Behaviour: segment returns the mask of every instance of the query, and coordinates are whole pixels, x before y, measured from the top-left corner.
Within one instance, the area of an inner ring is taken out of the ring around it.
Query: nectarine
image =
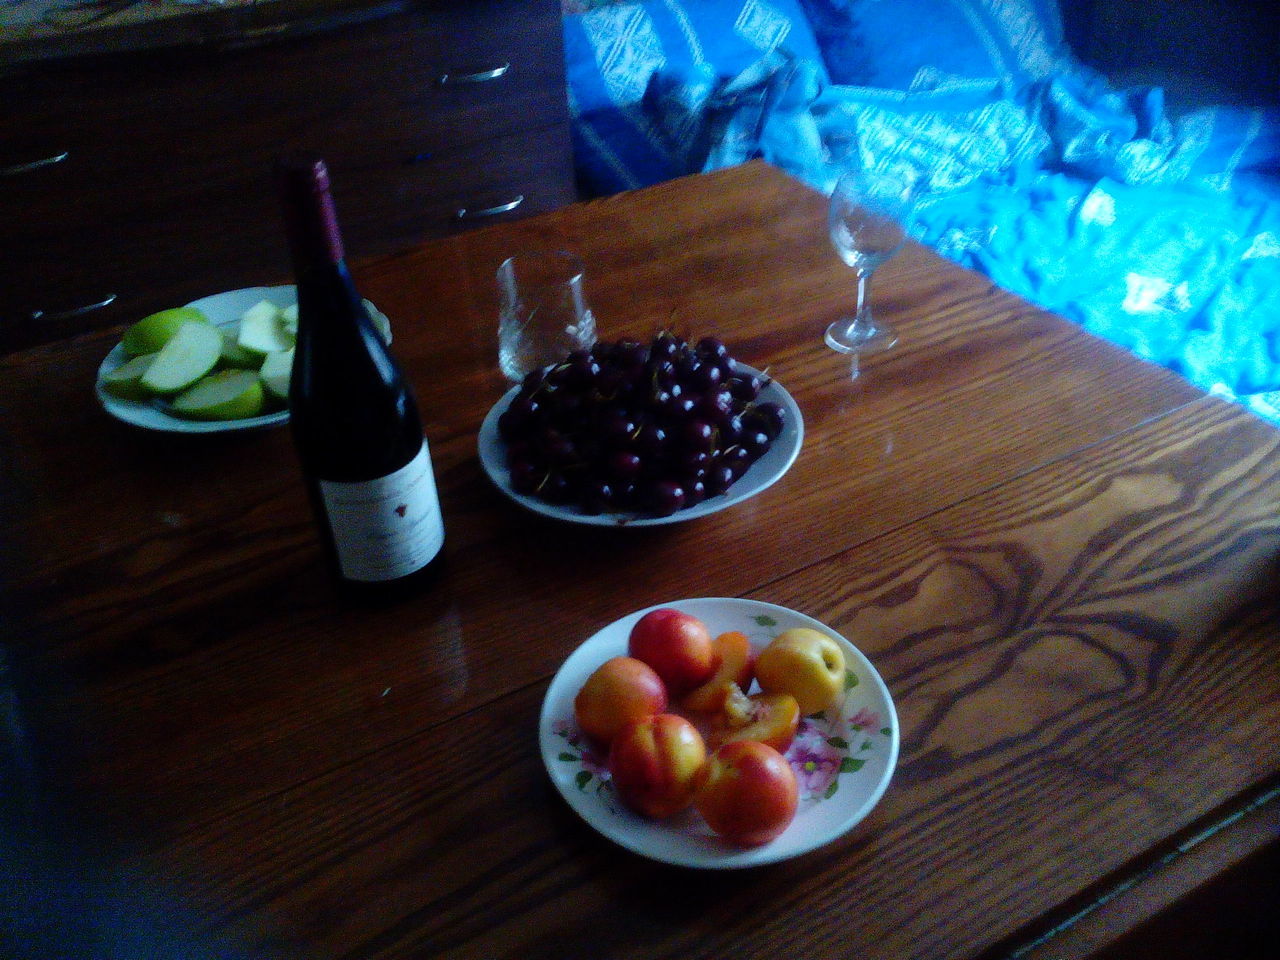
[[[692,802],[696,776],[706,759],[705,745],[699,732],[687,719],[674,714],[661,714],[630,723],[613,738],[608,761],[608,768],[619,797],[628,807],[644,816],[654,819],[668,818],[687,808]]]
[[[752,680],[755,657],[749,640],[742,632],[731,631],[718,635],[713,641],[713,646],[719,658],[719,664],[711,678],[685,695],[681,704],[688,710],[708,713],[720,711],[734,684],[745,690]]]
[[[798,730],[801,713],[798,703],[791,694],[772,694],[760,693],[747,696],[738,686],[731,684],[728,694],[720,712],[712,722],[709,738],[713,747],[739,740],[751,740],[765,743],[783,754],[789,748]]]
[[[798,805],[798,783],[793,770],[780,753],[767,745],[754,741],[738,741],[722,746],[712,753],[699,774],[694,803],[699,813],[715,833],[730,843],[743,846],[757,846],[770,842],[782,833],[794,819]]]
[[[652,667],[666,684],[671,695],[677,696],[707,681],[717,669],[719,659],[707,627],[697,618],[672,608],[659,608],[641,617],[633,627],[629,635],[628,654]]]
[[[633,658],[620,656],[606,661],[590,675],[576,696],[574,702],[575,718],[580,729],[588,736],[606,746],[627,723],[664,712],[668,704],[666,688],[659,676],[646,664]]]

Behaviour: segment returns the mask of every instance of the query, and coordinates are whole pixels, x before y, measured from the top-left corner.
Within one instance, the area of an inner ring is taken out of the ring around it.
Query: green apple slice
[[[176,393],[191,385],[212,370],[221,355],[223,338],[219,329],[207,323],[187,322],[181,327],[157,354],[141,379],[141,385],[152,393],[163,395]]]
[[[131,358],[119,367],[103,375],[101,385],[105,391],[119,398],[129,400],[142,400],[150,397],[150,392],[140,382],[157,354],[152,353]]]
[[[263,384],[268,394],[275,399],[287,402],[289,387],[294,356],[294,349],[267,354],[263,360],[259,372]]]
[[[256,371],[246,370],[223,370],[205,376],[188,389],[173,399],[171,409],[177,416],[202,420],[221,420],[242,419],[260,414],[265,404],[265,396],[262,384]]]
[[[375,307],[368,299],[364,299],[363,303],[374,326],[377,330],[386,344],[390,344],[392,340],[392,334],[388,317]]]
[[[281,308],[266,300],[262,300],[241,315],[238,338],[239,345],[261,356],[270,353],[287,350],[294,346],[295,336],[284,329]]]
[[[242,346],[238,341],[238,331],[221,330],[223,341],[219,362],[221,366],[242,369],[255,369],[259,367],[262,361],[262,356]]]
[[[389,319],[367,298],[362,301],[375,328],[382,337],[385,343],[390,344],[392,337]],[[285,334],[292,337],[296,340],[298,325],[298,305],[295,303],[283,308],[280,314],[280,325]]]
[[[139,356],[160,351],[185,323],[192,322],[210,323],[202,311],[193,307],[179,307],[160,311],[147,316],[136,322],[126,329],[122,339],[122,347],[131,356]]]

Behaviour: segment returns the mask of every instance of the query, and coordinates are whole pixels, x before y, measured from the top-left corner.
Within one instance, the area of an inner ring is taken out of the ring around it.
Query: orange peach
[[[606,661],[589,676],[574,699],[575,718],[580,729],[588,736],[606,746],[626,724],[645,717],[663,713],[669,704],[666,688],[659,676],[646,664],[633,658],[620,656]]]
[[[798,783],[793,770],[780,753],[767,745],[754,741],[737,741],[718,748],[707,760],[699,776],[694,801],[697,810],[714,832],[728,842],[743,846],[757,846],[770,842],[782,833],[795,817],[798,805]]]
[[[627,724],[614,738],[609,753],[608,766],[614,785],[622,802],[637,813],[653,819],[669,818],[687,808],[692,801],[696,777],[706,758],[706,749],[701,735],[689,721],[675,714],[660,714]]]
[[[720,712],[712,722],[709,738],[714,748],[738,740],[750,740],[764,743],[785,754],[798,730],[800,715],[799,703],[789,694],[768,694],[760,693],[748,696],[737,685],[730,685],[730,690]]]
[[[695,617],[671,608],[661,608],[650,612],[639,619],[629,634],[628,654],[652,667],[663,680],[671,694],[677,696],[707,681],[718,667],[718,657],[709,632],[705,625]]]
[[[741,632],[731,631],[718,635],[713,641],[713,646],[719,657],[719,665],[711,678],[685,695],[681,703],[686,709],[698,712],[711,713],[721,710],[734,685],[742,689],[749,687],[753,675],[754,655],[749,639]]]

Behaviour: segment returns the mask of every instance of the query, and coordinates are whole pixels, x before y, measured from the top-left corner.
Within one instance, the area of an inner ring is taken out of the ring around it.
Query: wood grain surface
[[[358,267],[360,289],[387,313],[425,414],[447,527],[447,572],[435,589],[396,607],[343,607],[328,587],[286,429],[203,438],[142,433],[110,420],[92,400],[93,373],[119,331],[62,342],[0,359],[0,502],[5,658],[23,732],[12,745],[45,861],[72,863],[88,889],[247,957],[992,957],[1038,931],[1061,909],[1146,863],[1171,839],[1280,775],[1280,432],[912,245],[877,276],[875,307],[901,331],[900,347],[868,361],[857,383],[821,340],[824,325],[853,304],[853,278],[826,244],[822,197],[757,162],[451,238]],[[534,735],[546,684],[566,655],[601,626],[637,608],[691,596],[748,596],[801,610],[840,631],[868,654],[895,696],[904,747],[889,793],[864,823],[823,849],[771,867],[714,875],[666,867],[623,852],[579,821],[546,780]],[[683,525],[619,530],[565,526],[524,512],[488,485],[475,456],[479,421],[506,387],[497,370],[494,270],[513,251],[559,247],[580,253],[602,338],[647,334],[662,326],[723,337],[740,359],[768,371],[796,397],[806,419],[803,452],[783,480],[743,505]]]

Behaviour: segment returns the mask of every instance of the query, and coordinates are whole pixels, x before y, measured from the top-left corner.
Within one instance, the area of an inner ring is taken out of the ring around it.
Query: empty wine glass
[[[873,272],[904,245],[914,205],[915,181],[909,173],[850,169],[841,175],[831,195],[829,209],[829,234],[836,253],[857,272],[857,313],[833,322],[826,331],[825,340],[832,349],[852,355],[852,376],[858,376],[858,355],[888,349],[897,342],[897,336],[890,326],[873,318],[869,302],[870,282]]]

